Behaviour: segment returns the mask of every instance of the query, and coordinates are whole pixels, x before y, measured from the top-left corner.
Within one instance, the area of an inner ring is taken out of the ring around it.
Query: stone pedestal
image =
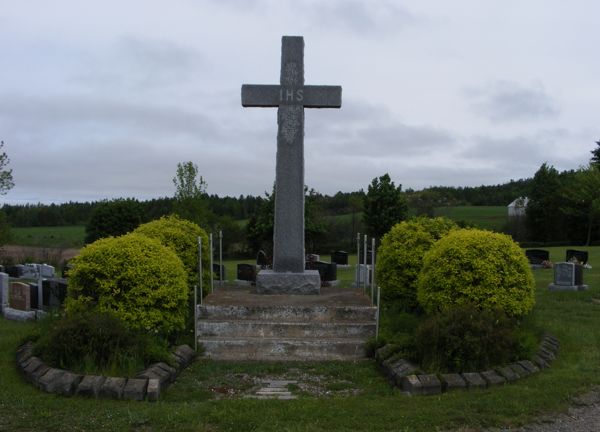
[[[585,284],[579,285],[563,285],[554,283],[550,283],[547,288],[551,291],[583,291],[588,290],[589,286]]]
[[[301,273],[283,272],[275,272],[271,270],[261,270],[256,277],[256,283],[257,293],[262,294],[290,294],[309,295],[320,294],[321,279],[317,270],[307,270]]]

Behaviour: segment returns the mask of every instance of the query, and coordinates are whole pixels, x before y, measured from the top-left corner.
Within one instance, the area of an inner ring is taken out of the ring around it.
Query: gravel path
[[[548,416],[541,418],[535,423],[519,428],[499,428],[489,429],[488,432],[591,432],[600,432],[600,390],[596,390],[578,397],[574,399],[573,404],[567,413],[553,416]]]

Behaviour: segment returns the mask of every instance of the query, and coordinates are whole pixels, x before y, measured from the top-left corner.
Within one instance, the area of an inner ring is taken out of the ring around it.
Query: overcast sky
[[[306,185],[325,194],[365,189],[373,178],[388,172],[396,184],[415,189],[436,185],[463,186],[500,183],[532,176],[544,161],[562,171],[586,164],[600,134],[600,33],[598,29],[600,2],[593,0],[455,0],[451,1],[255,0],[87,1],[75,0],[0,0],[0,139],[4,141],[16,185],[0,202],[22,203],[78,201],[120,197],[152,198],[174,195],[172,180],[178,162],[194,161],[213,195],[258,195],[271,189],[274,180],[277,125],[275,108],[242,108],[240,100],[241,84],[278,84],[282,35],[305,36],[305,83],[343,86],[342,109],[306,109],[305,140]]]

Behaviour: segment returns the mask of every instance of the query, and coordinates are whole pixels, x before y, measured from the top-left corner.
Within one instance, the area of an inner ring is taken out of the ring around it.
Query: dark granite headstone
[[[372,250],[368,249],[367,250],[367,265],[371,265],[372,263]],[[360,264],[364,264],[364,249],[362,248],[360,249],[359,260],[360,258],[359,262]]]
[[[255,282],[256,278],[256,266],[248,264],[237,264],[237,279],[239,280],[246,281]]]
[[[337,280],[337,264],[320,261],[306,261],[306,270],[317,270],[322,281],[328,282]]]
[[[271,264],[266,254],[263,250],[260,250],[257,255],[256,265],[260,266],[262,270],[263,269],[269,268]]]
[[[569,250],[571,249],[567,250],[566,251],[566,256],[565,261],[569,262],[573,262],[575,261],[581,264],[586,264],[588,261],[588,257],[589,255],[587,251]]]
[[[531,265],[541,265],[545,261],[549,261],[549,251],[545,250],[537,249],[527,249],[525,253]]]
[[[336,251],[331,254],[331,260],[332,262],[337,264],[338,265],[348,265],[348,256],[349,256],[348,252],[342,251]]]
[[[43,291],[43,304],[51,308],[60,307],[64,302],[66,297],[67,291],[67,283],[65,279],[51,278],[53,279],[44,279],[42,283]]]
[[[225,266],[214,263],[213,266],[213,279],[217,280],[226,279],[225,274]]]
[[[10,308],[19,310],[24,311],[29,311],[31,308],[31,298],[30,285],[18,282],[10,282],[8,293],[9,299],[8,303]]]
[[[23,275],[25,267],[25,266],[21,264],[17,264],[19,265],[9,266],[6,270],[6,272],[10,277],[15,278],[19,278]]]

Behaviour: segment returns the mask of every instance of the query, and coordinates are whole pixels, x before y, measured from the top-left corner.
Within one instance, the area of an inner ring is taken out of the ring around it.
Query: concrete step
[[[204,348],[206,357],[219,360],[239,360],[282,361],[322,361],[341,360],[346,361],[363,359],[365,355],[364,346],[364,339],[337,338],[309,339],[303,338],[262,338],[258,337],[230,338],[215,337],[213,338],[199,337],[198,341]]]
[[[327,306],[277,305],[203,305],[199,307],[199,319],[223,320],[250,320],[273,321],[283,320],[287,322],[295,321],[306,322],[314,321],[323,322],[330,322],[334,321],[339,322],[347,321],[356,322],[364,322],[375,321],[376,313],[376,308],[371,306],[361,306],[357,305],[345,306]]]
[[[293,321],[289,322],[283,321],[235,320],[214,320],[198,320],[198,337],[230,337],[237,338],[246,337],[287,338],[329,338],[333,337],[344,338],[366,339],[375,335],[375,322],[329,322],[313,321],[303,322]]]

